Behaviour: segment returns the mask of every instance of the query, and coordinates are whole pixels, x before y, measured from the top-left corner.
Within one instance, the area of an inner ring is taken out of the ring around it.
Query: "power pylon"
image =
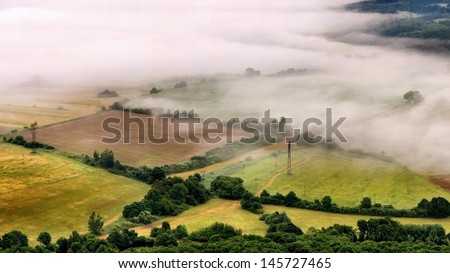
[[[30,128],[30,129],[32,136],[32,142],[36,142],[36,131],[38,124],[36,121],[33,123],[31,123]]]
[[[289,141],[288,144],[288,155],[287,170],[287,174],[290,175],[292,174],[292,165],[291,148],[291,141]]]

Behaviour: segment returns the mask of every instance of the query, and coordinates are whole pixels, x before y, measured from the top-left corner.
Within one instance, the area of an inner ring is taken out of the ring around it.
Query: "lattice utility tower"
[[[32,136],[32,142],[36,142],[36,131],[38,124],[36,121],[33,123],[31,123],[30,128],[30,129]]]
[[[36,121],[33,123],[31,123],[30,127],[30,131],[32,135],[32,143],[35,143],[36,141],[36,131],[38,124]],[[34,154],[36,153],[36,149],[33,144],[33,148],[31,153]]]
[[[292,165],[291,148],[291,141],[289,141],[288,144],[288,155],[287,170],[287,174],[290,175],[291,175],[292,171]]]

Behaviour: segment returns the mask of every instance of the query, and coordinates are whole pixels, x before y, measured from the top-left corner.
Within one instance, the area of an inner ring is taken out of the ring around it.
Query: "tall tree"
[[[41,232],[38,236],[37,240],[44,245],[47,246],[51,243],[52,238],[50,234],[47,232]]]
[[[113,152],[107,149],[100,155],[99,165],[103,168],[110,169],[114,168],[115,160]]]
[[[372,202],[370,197],[364,197],[361,202],[360,204],[360,208],[364,209],[368,209],[372,207]]]
[[[102,217],[99,215],[101,214],[97,214],[94,212],[93,211],[89,218],[88,225],[89,232],[96,235],[100,235],[101,230],[104,224],[103,220],[102,222]]]

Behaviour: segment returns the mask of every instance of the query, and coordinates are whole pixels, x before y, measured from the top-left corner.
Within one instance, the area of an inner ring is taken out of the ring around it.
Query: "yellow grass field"
[[[38,154],[30,154],[30,150],[14,145],[0,143],[0,234],[16,229],[20,230],[29,236],[32,243],[41,231],[48,231],[56,239],[62,236],[67,236],[74,230],[81,232],[87,232],[87,223],[89,214],[95,211],[101,214],[106,222],[116,219],[125,205],[143,198],[150,186],[146,184],[114,175],[102,170],[89,167],[77,162],[58,155],[57,153],[38,150]]]

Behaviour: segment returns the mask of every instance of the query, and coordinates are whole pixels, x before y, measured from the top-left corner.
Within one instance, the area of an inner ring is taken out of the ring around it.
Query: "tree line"
[[[101,153],[94,151],[93,156],[91,157],[87,155],[76,156],[74,155],[69,156],[70,158],[78,160],[90,166],[104,169],[112,173],[143,182],[148,184],[152,184],[158,181],[162,180],[166,178],[166,174],[162,168],[158,167],[151,168],[144,166],[140,167],[136,167],[130,166],[123,164],[115,158],[113,151],[107,149]]]
[[[169,165],[165,165],[161,167],[167,174],[172,174],[195,170],[209,166],[218,163],[229,160],[256,148],[261,147],[268,144],[261,142],[253,144],[246,144],[239,142],[234,142],[229,144],[225,144],[224,146],[215,148],[207,152],[203,155],[198,156],[194,156],[185,162],[176,164]]]
[[[76,230],[68,237],[62,237],[53,242],[52,237],[48,232],[41,232],[38,237],[38,245],[31,247],[27,236],[21,232],[16,230],[3,234],[0,238],[0,252],[71,253],[105,253],[128,252],[153,253],[249,253],[378,253],[399,252],[397,253],[438,252],[450,253],[450,233],[446,235],[443,227],[439,225],[404,225],[389,218],[372,219],[358,221],[356,229],[350,226],[335,224],[329,227],[319,229],[311,228],[305,232],[291,222],[286,213],[275,212],[271,214],[262,215],[260,219],[269,226],[266,235],[262,236],[250,234],[246,235],[240,230],[226,224],[217,222],[209,226],[190,233],[186,227],[182,225],[172,228],[169,222],[163,222],[161,227],[154,227],[147,236],[139,236],[135,231],[127,229],[113,231],[106,239],[100,239],[92,234],[79,234]]]
[[[49,150],[53,150],[55,149],[53,146],[45,144],[38,142],[27,142],[22,135],[18,135],[13,138],[12,137],[8,138],[5,136],[3,136],[3,142],[4,142],[21,146],[31,149],[35,149],[39,148]]]
[[[397,209],[390,205],[383,205],[379,203],[372,204],[371,197],[364,197],[361,201],[359,206],[349,207],[338,206],[330,196],[324,196],[321,200],[317,199],[312,201],[301,199],[292,191],[285,195],[279,193],[272,195],[265,190],[258,197],[245,189],[242,179],[238,177],[218,176],[211,183],[211,192],[220,198],[235,200],[240,200],[241,207],[246,210],[259,214],[263,213],[263,205],[267,204],[321,211],[335,213],[361,215],[399,217],[434,218],[445,218],[450,216],[450,202],[442,197],[433,197],[430,201],[426,199],[422,199],[415,208],[407,209]]]
[[[330,196],[323,197],[322,200],[317,199],[313,201],[310,201],[298,198],[295,193],[291,191],[286,196],[279,193],[272,195],[265,190],[261,193],[259,201],[263,204],[282,205],[282,206],[291,207],[337,213],[362,215],[379,216],[400,217],[423,218],[445,218],[450,216],[450,202],[442,197],[434,197],[430,200],[424,199],[418,203],[416,207],[409,209],[397,209],[390,205],[382,205],[378,203],[372,204],[372,201],[370,197],[364,197],[361,201],[359,206],[351,207],[347,207],[339,206],[333,202]]]

